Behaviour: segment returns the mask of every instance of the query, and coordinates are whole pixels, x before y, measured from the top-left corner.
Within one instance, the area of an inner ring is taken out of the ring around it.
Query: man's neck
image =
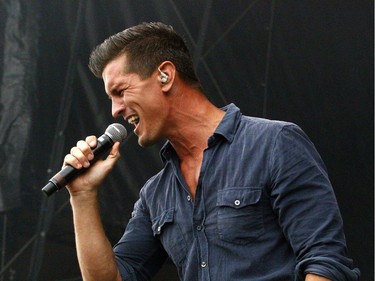
[[[207,148],[208,142],[208,138],[213,134],[223,117],[225,112],[211,104],[207,99],[202,96],[193,95],[191,99],[185,99],[184,103],[177,108],[174,109],[174,118],[175,130],[169,135],[169,140],[177,153],[181,161],[188,159],[201,158],[203,151]]]

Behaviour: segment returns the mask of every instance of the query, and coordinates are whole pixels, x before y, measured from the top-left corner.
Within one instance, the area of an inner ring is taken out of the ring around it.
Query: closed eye
[[[122,98],[124,96],[126,89],[120,91],[113,89],[110,93],[109,95],[108,93],[108,97],[111,101],[112,97],[118,97]]]

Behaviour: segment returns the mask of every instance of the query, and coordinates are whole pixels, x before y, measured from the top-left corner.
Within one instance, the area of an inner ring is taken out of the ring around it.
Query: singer
[[[77,169],[88,168],[86,172],[78,175],[68,186],[73,214],[77,252],[83,279],[103,281],[122,280],[151,280],[169,255],[178,270],[179,278],[184,281],[291,280],[322,281],[327,280],[358,280],[360,273],[346,253],[346,246],[341,215],[323,161],[305,133],[296,124],[244,116],[233,103],[218,109],[206,97],[194,70],[190,54],[183,40],[171,27],[161,23],[142,23],[112,36],[94,49],[90,57],[89,66],[94,75],[103,79],[106,94],[112,100],[112,117],[122,117],[133,125],[140,147],[150,146],[162,139],[167,140],[161,152],[165,167],[143,186],[124,234],[113,248],[107,239],[101,222],[98,205],[98,188],[120,157],[119,142],[115,143],[106,159],[90,163],[98,140],[92,135],[78,142],[65,157],[64,163]]]

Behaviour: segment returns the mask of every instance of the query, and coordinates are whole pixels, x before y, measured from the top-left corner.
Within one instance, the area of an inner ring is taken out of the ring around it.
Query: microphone
[[[127,136],[127,132],[124,126],[118,123],[114,123],[109,125],[104,134],[97,139],[97,146],[92,150],[94,155],[94,159],[89,163],[92,163],[105,153],[110,150],[114,143],[118,142],[122,142]],[[49,181],[41,190],[48,196],[61,189],[64,187],[79,174],[87,169],[76,169],[69,165],[62,168],[59,172],[52,177]]]

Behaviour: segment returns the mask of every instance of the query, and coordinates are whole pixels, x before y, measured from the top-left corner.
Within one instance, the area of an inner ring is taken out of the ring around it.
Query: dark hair
[[[127,53],[127,66],[123,66],[125,71],[131,73],[137,73],[143,80],[151,75],[163,61],[170,61],[174,64],[182,79],[191,84],[200,87],[198,79],[195,73],[191,57],[183,39],[174,31],[172,27],[159,22],[152,22],[150,23],[143,23],[124,30],[110,37],[92,51],[89,61],[89,68],[95,76],[101,78],[103,70],[108,63],[119,55]]]

